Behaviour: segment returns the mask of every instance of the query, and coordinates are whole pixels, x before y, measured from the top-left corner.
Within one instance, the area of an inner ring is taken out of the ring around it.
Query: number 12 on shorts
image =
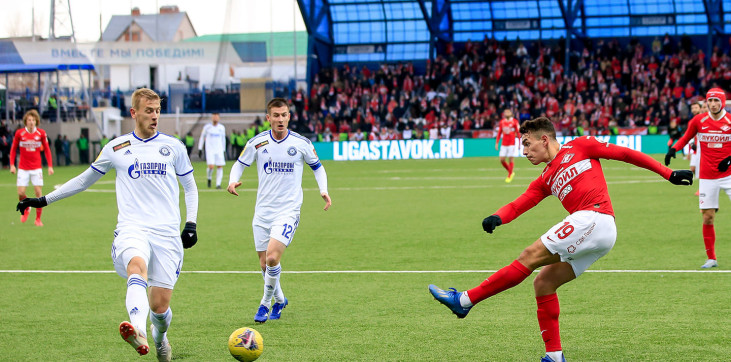
[[[298,221],[297,223],[296,221],[294,225],[286,224],[288,223],[283,224],[283,231],[281,235],[290,241],[298,225]]]

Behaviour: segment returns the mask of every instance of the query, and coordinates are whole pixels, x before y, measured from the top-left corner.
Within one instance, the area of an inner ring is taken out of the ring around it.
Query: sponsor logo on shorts
[[[577,246],[581,245],[586,238],[592,233],[597,223],[593,223],[591,227],[574,243],[576,245],[571,245],[567,247],[567,251],[570,253],[574,253],[576,250],[576,246]]]

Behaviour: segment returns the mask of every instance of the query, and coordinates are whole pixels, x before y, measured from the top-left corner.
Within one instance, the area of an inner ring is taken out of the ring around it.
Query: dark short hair
[[[556,138],[556,134],[554,126],[550,119],[542,116],[525,122],[521,126],[519,130],[521,134],[532,133],[534,137],[540,137],[543,133],[549,136],[555,140]]]
[[[283,98],[278,98],[280,97],[276,98],[275,98],[268,102],[266,111],[268,112],[266,113],[270,113],[271,109],[275,107],[288,107],[288,101]]]

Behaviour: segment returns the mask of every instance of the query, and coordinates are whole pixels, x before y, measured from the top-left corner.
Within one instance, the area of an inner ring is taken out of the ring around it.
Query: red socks
[[[533,272],[516,260],[509,265],[502,268],[492,275],[478,286],[467,291],[467,295],[472,303],[476,304],[483,300],[519,284]]]
[[[538,309],[537,310],[537,315],[541,336],[545,344],[546,352],[558,351],[562,350],[560,339],[559,320],[560,309],[557,294],[554,293],[549,295],[541,296],[536,297]]]
[[[702,230],[703,238],[708,259],[716,260],[715,249],[715,232],[713,224],[709,225],[703,224]]]
[[[507,168],[509,176],[510,175],[514,174],[513,173],[514,166],[514,162],[510,162],[508,168]]]
[[[36,220],[40,220],[41,218],[41,216],[43,208],[36,208]]]
[[[510,165],[505,161],[501,161],[502,166],[510,173],[511,171]]]

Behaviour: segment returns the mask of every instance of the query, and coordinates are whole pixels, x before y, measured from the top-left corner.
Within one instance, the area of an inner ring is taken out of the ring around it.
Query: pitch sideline
[[[396,270],[389,271],[385,270],[362,270],[358,271],[344,270],[339,271],[282,271],[282,273],[289,274],[418,274],[441,273],[493,273],[498,270],[439,270],[429,271],[407,270],[400,271]],[[718,273],[725,274],[731,274],[731,270],[588,270],[584,273],[709,273],[714,274]],[[113,274],[117,272],[111,270],[98,271],[72,270],[0,270],[0,273],[11,274]],[[181,273],[190,274],[261,274],[261,271],[181,271]],[[534,273],[538,273],[537,269]]]

